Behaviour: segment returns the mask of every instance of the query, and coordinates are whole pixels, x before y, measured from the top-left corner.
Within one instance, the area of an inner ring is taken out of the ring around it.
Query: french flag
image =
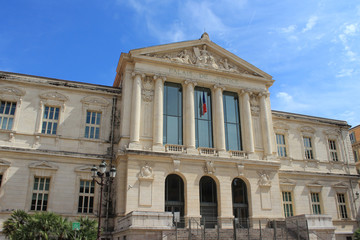
[[[207,109],[205,97],[205,93],[203,91],[202,102],[202,107],[201,105],[202,109],[201,108],[202,112],[201,110],[201,116],[205,115],[205,114],[207,111]]]

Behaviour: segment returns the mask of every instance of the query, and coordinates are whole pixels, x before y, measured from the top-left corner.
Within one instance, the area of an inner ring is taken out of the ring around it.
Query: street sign
[[[73,222],[72,225],[72,230],[80,230],[80,222]]]

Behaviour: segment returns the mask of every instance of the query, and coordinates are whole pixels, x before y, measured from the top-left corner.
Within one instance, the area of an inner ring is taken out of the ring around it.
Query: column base
[[[141,150],[142,150],[142,145],[138,142],[131,142],[130,144],[129,142],[128,149]]]
[[[226,157],[226,158],[230,157],[229,151],[228,153],[226,150],[219,150],[218,152],[218,156],[221,157]]]
[[[195,148],[188,148],[187,146],[186,152],[189,154],[195,155],[199,155],[199,151]]]
[[[165,152],[165,147],[162,145],[153,145],[152,148],[153,151],[156,152]]]
[[[232,216],[228,216],[230,217],[220,217],[218,218],[219,222],[219,227],[222,229],[232,229],[233,227],[233,221],[234,217]]]

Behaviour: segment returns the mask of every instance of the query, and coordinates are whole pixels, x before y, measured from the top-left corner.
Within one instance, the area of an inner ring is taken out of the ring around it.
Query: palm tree
[[[30,216],[23,210],[16,210],[11,214],[10,218],[5,221],[3,227],[3,233],[12,240],[12,239],[17,240],[27,239],[27,235],[25,231],[25,227],[28,223],[30,219]]]
[[[77,220],[80,222],[80,229],[77,233],[77,239],[86,240],[95,240],[97,237],[97,226],[98,224],[96,220],[93,220],[86,217],[86,218],[81,217]]]

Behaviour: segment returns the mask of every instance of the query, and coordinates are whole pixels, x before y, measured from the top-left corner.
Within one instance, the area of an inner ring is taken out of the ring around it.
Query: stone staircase
[[[260,236],[260,229],[244,229],[237,229],[236,239],[239,240],[274,240],[274,229],[269,228],[261,229],[261,239]],[[217,239],[226,240],[234,240],[234,234],[233,229],[219,229],[219,238],[218,235],[218,229],[206,229],[205,238],[207,240],[219,240]],[[276,240],[297,240],[297,237],[290,233],[286,233],[284,229],[280,228],[276,232]],[[182,229],[177,231],[177,240],[189,240],[189,233],[187,229]],[[176,238],[175,230],[171,231],[163,231],[163,240],[175,240]],[[203,240],[203,230],[192,230],[191,239],[194,240]]]

